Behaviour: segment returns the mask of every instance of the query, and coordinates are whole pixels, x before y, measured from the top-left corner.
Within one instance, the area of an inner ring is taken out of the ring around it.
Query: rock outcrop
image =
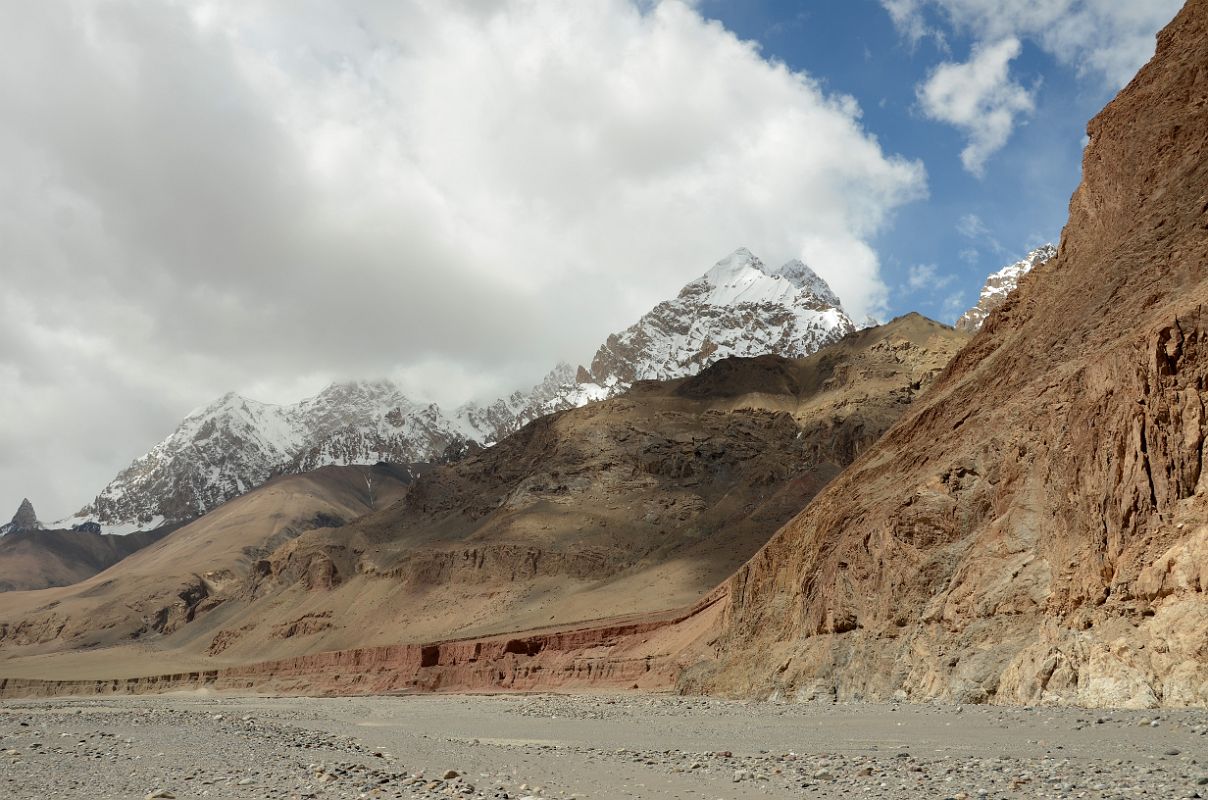
[[[980,329],[987,316],[1005,302],[1010,293],[1014,291],[1023,275],[1054,258],[1057,254],[1057,248],[1049,243],[1029,252],[1024,258],[999,270],[988,277],[980,293],[978,303],[963,314],[956,322],[957,329],[973,333]]]
[[[1208,357],[1208,0],[1192,0],[1158,38],[1156,56],[1089,125],[1082,177],[1056,259],[1024,278],[930,390],[881,441],[835,481],[731,579],[714,659],[703,659],[683,676],[684,689],[796,698],[824,696],[1101,706],[1208,705],[1208,479],[1204,471]]]

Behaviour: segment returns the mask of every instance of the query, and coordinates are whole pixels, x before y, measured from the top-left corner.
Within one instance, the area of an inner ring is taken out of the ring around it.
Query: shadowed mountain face
[[[1081,185],[1073,197],[1058,256],[1028,274],[934,386],[881,441],[832,484],[728,583],[729,601],[714,663],[703,662],[684,677],[686,687],[749,694],[860,697],[1099,705],[1208,704],[1208,478],[1203,470],[1208,362],[1208,0],[1192,0],[1159,38],[1156,57],[1090,125]]]
[[[694,377],[660,383],[639,383],[625,395],[539,419],[497,445],[421,476],[398,500],[346,525],[301,525],[316,514],[297,483],[321,473],[284,478],[220,508],[72,591],[22,594],[0,606],[0,640],[10,676],[38,653],[62,652],[60,664],[86,664],[95,676],[105,669],[70,652],[97,642],[121,645],[130,653],[149,647],[173,664],[238,663],[329,649],[523,629],[611,616],[655,612],[692,604],[733,571],[904,412],[968,338],[952,329],[913,315],[851,335],[807,358],[790,360],[775,356],[721,361]],[[330,504],[331,482],[313,497]],[[287,536],[277,529],[288,520],[293,529]],[[105,656],[121,661],[119,646]]]
[[[66,586],[91,577],[168,534],[171,529],[165,528],[154,531],[133,533],[127,536],[105,535],[89,531],[24,529],[16,530],[0,538],[0,592],[27,590]]]

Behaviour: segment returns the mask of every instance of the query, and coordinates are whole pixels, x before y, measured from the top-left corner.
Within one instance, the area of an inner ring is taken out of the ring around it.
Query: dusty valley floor
[[[7,701],[0,709],[0,796],[17,800],[60,798],[549,798],[970,798],[1208,798],[1208,711],[1112,711],[855,704],[782,705],[661,696],[441,696],[281,699],[180,695],[96,700]]]

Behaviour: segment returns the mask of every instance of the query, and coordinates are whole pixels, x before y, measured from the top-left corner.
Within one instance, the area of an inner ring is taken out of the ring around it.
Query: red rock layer
[[[198,689],[267,692],[282,694],[376,694],[397,692],[662,689],[672,688],[685,665],[678,654],[693,650],[696,642],[716,624],[717,594],[688,610],[666,616],[606,622],[597,626],[494,637],[334,651],[222,669],[115,679],[53,681],[17,678],[0,679],[0,697],[39,697],[73,695],[139,694]]]

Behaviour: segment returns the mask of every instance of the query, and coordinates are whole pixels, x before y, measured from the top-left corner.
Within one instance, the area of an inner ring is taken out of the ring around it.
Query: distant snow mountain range
[[[660,380],[688,376],[723,358],[774,353],[789,357],[805,356],[857,329],[828,285],[798,259],[772,270],[746,249],[738,249],[681,290],[676,298],[660,303],[626,331],[609,336],[586,368],[560,364],[538,385],[486,404],[469,403],[447,413],[434,404],[413,402],[392,382],[378,380],[333,384],[315,396],[292,405],[271,405],[230,393],[188,416],[173,433],[125,469],[89,504],[57,527],[96,522],[108,533],[130,532],[191,519],[279,474],[307,471],[321,466],[378,463],[419,464],[452,460],[471,448],[492,445],[537,417],[619,394],[640,380]]]
[[[980,328],[988,315],[1005,301],[1024,275],[1057,255],[1057,248],[1049,243],[1031,251],[1022,260],[1006,266],[988,277],[981,291],[977,305],[967,311],[957,321],[955,327],[959,330],[974,332]]]

